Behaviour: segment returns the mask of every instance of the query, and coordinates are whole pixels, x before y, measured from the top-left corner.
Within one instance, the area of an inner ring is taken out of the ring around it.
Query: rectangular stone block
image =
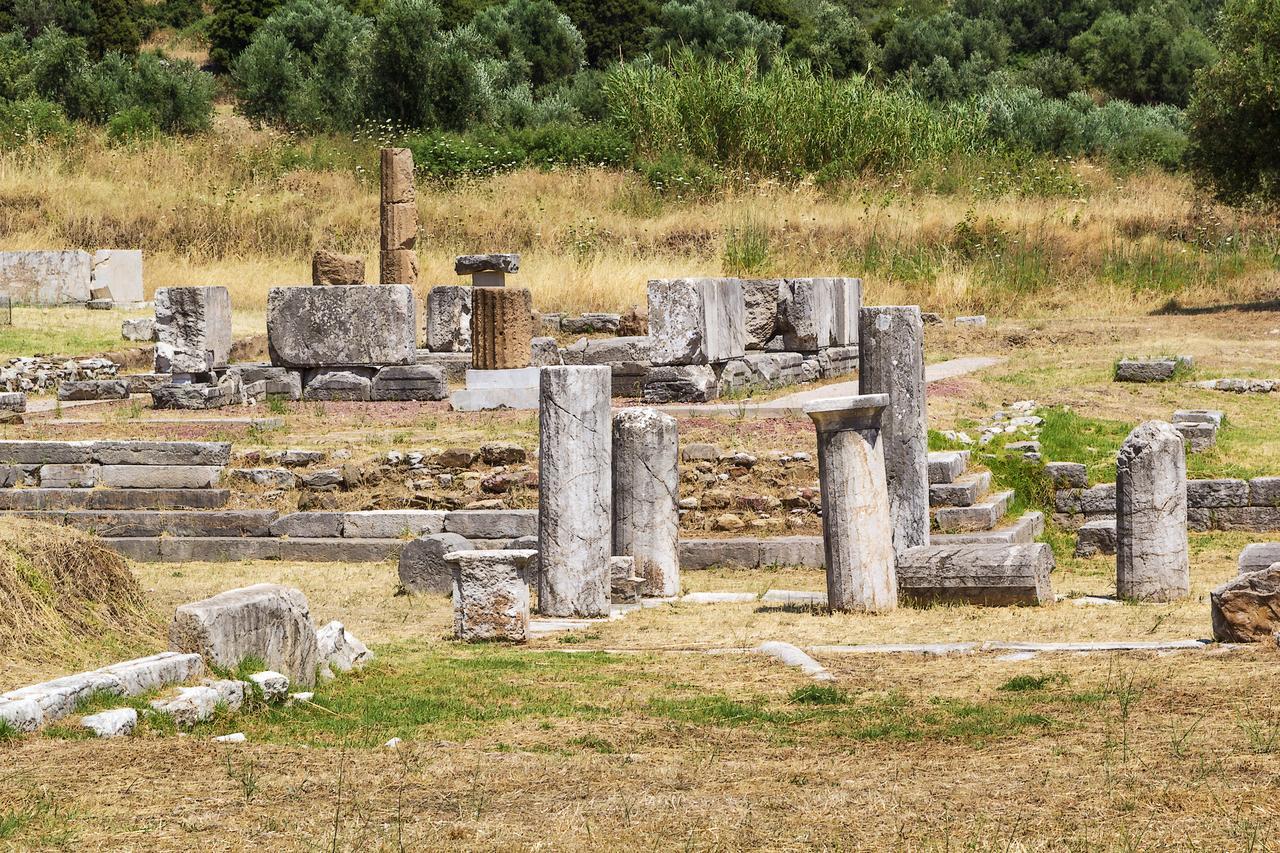
[[[416,285],[419,273],[419,266],[416,251],[409,249],[398,249],[394,250],[381,251],[379,255],[379,280],[382,285]]]
[[[365,262],[362,256],[341,254],[331,251],[322,249],[314,252],[312,260],[312,286],[355,285],[365,284]]]
[[[232,321],[230,297],[226,286],[170,287],[158,289],[155,294],[155,317],[158,340],[155,349],[155,372],[203,374],[227,365],[232,341]]]
[[[0,490],[0,511],[48,510],[59,509],[216,509],[225,506],[229,497],[229,491],[224,489],[74,489],[29,488]]]
[[[39,480],[42,488],[92,488],[97,484],[99,466],[94,464],[77,463],[73,464],[54,464],[41,466],[39,470]]]
[[[676,402],[708,402],[719,397],[719,387],[716,373],[709,364],[677,366],[654,366],[645,377],[643,396],[644,403],[657,404]]]
[[[761,540],[757,539],[743,538],[742,539],[680,540],[678,544],[679,561],[681,570],[698,569],[714,566],[739,566],[751,568],[761,565]]]
[[[346,368],[326,367],[307,370],[303,380],[302,400],[311,401],[367,401],[371,399],[372,389],[373,368]]]
[[[1050,582],[1050,574],[1055,565],[1051,548],[1046,543],[1027,545],[980,545],[972,544],[924,546],[907,549],[898,556],[897,575],[900,595],[905,599],[928,603],[934,602],[991,606],[1052,604],[1054,598]]]
[[[743,291],[745,319],[745,345],[747,350],[762,350],[778,333],[778,320],[786,286],[782,279],[752,279],[740,281]]]
[[[60,383],[58,389],[58,397],[59,401],[118,400],[128,399],[129,392],[127,383],[121,379],[111,379],[109,380],[65,380]]]
[[[1189,529],[1199,531],[1243,531],[1266,532],[1280,530],[1280,507],[1233,506],[1216,508],[1188,508],[1187,515]]]
[[[190,489],[215,488],[218,484],[222,468],[215,466],[172,465],[103,465],[100,469],[99,481],[103,486],[111,488],[146,489]]]
[[[537,510],[457,510],[446,513],[444,531],[455,533],[469,539],[506,539],[537,535]]]
[[[0,440],[0,463],[29,465],[84,463],[90,462],[93,442],[83,441],[66,442],[56,441]]]
[[[1270,507],[1280,506],[1280,477],[1269,476],[1255,478],[1249,481],[1249,504],[1253,506]]]
[[[230,463],[231,442],[149,441],[142,440],[136,441],[99,440],[92,442],[91,451],[93,460],[106,465],[185,465],[224,466]]]
[[[454,285],[442,285],[433,287],[428,291],[425,316],[425,347],[432,352],[469,352],[471,347],[472,288]]]
[[[530,549],[482,551],[457,551],[443,555],[443,560],[453,566],[454,633],[457,639],[465,641],[494,641],[521,642],[525,640],[529,621],[530,591],[524,576],[525,565],[538,554]]]
[[[965,473],[968,465],[969,457],[969,451],[936,451],[928,454],[928,480],[930,484],[948,484],[953,482]]]
[[[1269,542],[1265,543],[1252,543],[1245,546],[1238,560],[1238,567],[1239,573],[1244,573],[1263,570],[1280,561],[1280,542]]]
[[[380,208],[381,250],[385,252],[396,250],[411,250],[415,248],[418,231],[418,214],[416,203],[405,202],[403,203],[383,203]]]
[[[380,152],[380,199],[382,204],[403,203],[410,203],[416,200],[413,157],[410,148],[382,148]]]
[[[395,539],[315,539],[296,538],[279,540],[279,559],[314,562],[380,562],[397,559],[406,542]]]
[[[298,512],[278,517],[269,528],[270,535],[278,537],[284,536],[298,538],[341,538],[345,514],[338,512]]]
[[[651,344],[651,359],[654,365],[698,365],[725,361],[745,355],[746,341],[746,314],[743,289],[738,279],[690,278],[650,281],[648,285],[648,310]]]
[[[1187,480],[1187,499],[1188,507],[1197,509],[1230,507],[1243,507],[1249,505],[1249,485],[1246,481],[1234,479],[1215,479],[1211,480]]]
[[[425,365],[412,364],[410,365],[394,365],[382,368],[373,378],[371,388],[371,399],[377,401],[436,401],[448,398],[448,389],[443,373],[437,368]]]
[[[25,392],[0,392],[0,410],[14,412],[22,413],[26,411],[27,399]]]
[[[836,318],[836,280],[831,278],[801,278],[786,280],[786,288],[779,312],[779,324],[784,350],[810,352],[832,345]],[[855,312],[853,338],[857,338],[857,316]],[[841,303],[843,308],[845,302],[842,296]]]
[[[87,302],[91,297],[91,258],[83,251],[37,251],[0,251],[0,291],[9,293],[13,304],[40,305],[52,305]]]
[[[412,289],[404,284],[351,286],[271,288],[268,297],[267,328],[270,357],[273,365],[304,368],[335,366],[375,366],[413,363],[415,356],[415,303]]]
[[[480,370],[516,369],[528,367],[531,359],[532,321],[532,295],[527,288],[472,288],[471,344],[473,367]]]
[[[831,278],[833,319],[830,330],[830,337],[826,347],[856,347],[858,343],[859,314],[861,306],[862,280],[857,278]]]
[[[114,303],[126,305],[145,302],[143,283],[143,255],[141,250],[115,249],[100,249],[95,252],[92,259],[92,279],[94,287],[105,287],[109,292],[109,297]]]
[[[1100,519],[1084,523],[1079,529],[1074,553],[1076,557],[1086,558],[1101,555],[1114,555],[1116,551],[1116,527],[1114,519]]]
[[[444,532],[447,512],[432,510],[376,510],[372,511],[347,512],[344,516],[342,534],[345,538],[389,539],[405,539]]]
[[[143,510],[73,510],[63,513],[63,523],[107,538],[160,536],[183,537],[261,537],[269,535],[271,525],[279,515],[273,510],[169,511]]]

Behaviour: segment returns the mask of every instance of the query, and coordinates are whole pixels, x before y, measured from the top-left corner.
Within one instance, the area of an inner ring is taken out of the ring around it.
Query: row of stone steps
[[[970,451],[934,451],[929,454],[930,505],[933,510],[933,526],[937,536],[966,535],[961,541],[970,542],[993,541],[1021,541],[1024,527],[1000,527],[1015,496],[1012,490],[991,493],[992,476],[990,471],[968,472]],[[1043,517],[1038,513],[1028,513],[1026,527],[1043,529]],[[981,532],[992,532],[991,538],[973,537]]]

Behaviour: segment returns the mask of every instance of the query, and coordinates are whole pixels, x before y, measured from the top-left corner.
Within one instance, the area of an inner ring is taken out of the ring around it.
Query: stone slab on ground
[[[1220,642],[1246,643],[1251,642],[1273,642],[1280,633],[1280,561],[1263,570],[1242,574],[1213,590],[1211,594],[1211,609],[1214,638]]]
[[[375,401],[436,401],[448,398],[448,389],[443,372],[438,368],[427,365],[410,364],[408,365],[394,365],[382,368],[374,375],[371,386],[371,399]]]
[[[897,571],[900,595],[905,599],[998,606],[1048,604],[1054,601],[1049,575],[1055,566],[1052,551],[1047,544],[1039,543],[1026,545],[932,545],[909,549],[899,556]]]
[[[60,383],[58,389],[58,397],[60,401],[106,400],[121,400],[128,399],[130,395],[127,383],[122,379],[111,379],[107,380],[70,380]]]
[[[268,346],[272,364],[298,368],[368,366],[414,363],[416,343],[415,303],[412,288],[404,284],[272,288],[268,295]]]
[[[1116,551],[1116,525],[1114,519],[1099,519],[1087,522],[1078,529],[1077,536],[1077,541],[1074,551],[1074,557],[1085,558],[1101,555],[1114,555]]]
[[[342,535],[347,538],[386,539],[405,539],[440,533],[444,531],[447,512],[438,510],[371,510],[345,513],[343,517]]]
[[[1179,369],[1183,367],[1190,368],[1193,364],[1193,360],[1187,356],[1144,359],[1122,359],[1115,365],[1114,378],[1116,382],[1134,382],[1139,383],[1164,382],[1172,380]]]

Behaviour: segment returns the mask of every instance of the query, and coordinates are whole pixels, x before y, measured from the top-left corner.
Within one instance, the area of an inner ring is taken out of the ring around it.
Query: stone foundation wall
[[[1273,531],[1280,530],[1280,477],[1259,477],[1248,481],[1240,479],[1188,480],[1188,529],[1201,532],[1218,530]],[[1088,488],[1059,489],[1056,493],[1054,521],[1064,528],[1075,529],[1082,527],[1086,522],[1115,518],[1115,484],[1101,484]]]

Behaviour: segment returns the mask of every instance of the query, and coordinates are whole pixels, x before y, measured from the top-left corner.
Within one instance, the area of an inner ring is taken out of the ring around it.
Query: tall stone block
[[[652,363],[656,365],[691,365],[721,362],[744,356],[746,344],[746,311],[744,291],[738,279],[689,278],[685,279],[653,280],[648,283],[648,306]]]
[[[678,547],[678,490],[679,484],[677,423],[675,418],[651,408],[627,408],[613,416],[613,551],[615,555],[633,557],[635,574],[644,578],[643,591],[646,595],[661,597],[677,596],[680,591]]]
[[[12,251],[0,253],[0,292],[7,292],[14,304],[53,305],[88,301],[91,297],[91,258],[84,251]]]
[[[286,367],[369,366],[414,363],[416,343],[415,302],[412,289],[404,285],[358,285],[346,286],[273,288],[269,291],[267,314],[268,349],[273,364]]]
[[[143,256],[141,250],[101,249],[94,253],[92,261],[93,288],[105,287],[110,293],[111,300],[118,304],[131,304],[145,301],[143,282]]]
[[[432,352],[460,352],[469,351],[471,347],[472,288],[464,286],[446,285],[432,287],[428,293],[425,314],[425,347]]]
[[[558,617],[607,617],[610,609],[610,576],[612,500],[612,451],[610,435],[611,369],[607,366],[562,366],[542,368],[540,378],[540,467],[538,528],[539,544],[539,612]]]
[[[365,283],[365,262],[363,257],[356,255],[346,255],[323,249],[313,252],[312,267],[312,284],[316,286],[353,285]]]
[[[395,250],[410,250],[415,248],[418,231],[418,215],[416,203],[405,202],[403,203],[386,203],[381,206],[380,218],[381,234],[381,250],[385,252]]]
[[[473,368],[479,370],[512,369],[528,367],[531,359],[531,342],[533,335],[532,300],[530,290],[523,288],[484,288],[472,288],[471,303],[471,343]]]
[[[788,351],[811,352],[830,345],[835,317],[835,290],[832,278],[804,278],[787,280],[779,312],[779,324],[783,339],[783,348]]]
[[[157,289],[154,301],[157,342],[155,350],[155,372],[160,373],[205,373],[228,364],[232,338],[231,302],[227,288],[219,286],[202,287],[173,287]]]
[[[1128,436],[1117,457],[1116,508],[1116,543],[1117,593],[1120,597],[1139,600],[1165,602],[1184,597],[1190,590],[1187,526],[1187,490],[1185,456],[1182,436],[1170,423],[1150,421],[1137,426]]]
[[[832,288],[833,319],[830,329],[830,338],[827,345],[831,347],[843,347],[856,346],[858,342],[859,316],[861,305],[862,281],[857,278],[832,278]]]
[[[495,641],[522,642],[526,639],[530,608],[529,586],[524,577],[525,566],[538,552],[528,549],[460,551],[444,554],[444,561],[452,566],[455,638],[465,641]]]
[[[899,556],[907,549],[929,544],[929,509],[926,386],[924,374],[923,325],[918,306],[875,306],[861,309],[859,328],[859,394],[888,394],[889,404],[882,421],[882,434],[895,552]]]
[[[418,221],[412,152],[405,148],[387,148],[380,151],[381,178],[380,235],[380,258],[379,281],[383,284],[416,285],[419,270],[415,250],[418,229]]]
[[[379,252],[379,280],[381,284],[388,285],[395,284],[412,285],[416,284],[419,273],[419,268],[416,252],[411,249],[396,249]]]
[[[742,280],[745,316],[745,345],[748,350],[762,350],[774,338],[778,331],[779,310],[789,292],[785,281],[781,279]]]
[[[414,164],[411,150],[407,148],[385,148],[380,150],[380,200],[382,204],[412,203],[416,201],[416,194],[414,176]]]
[[[882,440],[882,417],[890,399],[885,393],[865,396],[824,400],[804,407],[816,426],[828,599],[830,610],[875,612],[896,609],[898,598],[892,530]]]

